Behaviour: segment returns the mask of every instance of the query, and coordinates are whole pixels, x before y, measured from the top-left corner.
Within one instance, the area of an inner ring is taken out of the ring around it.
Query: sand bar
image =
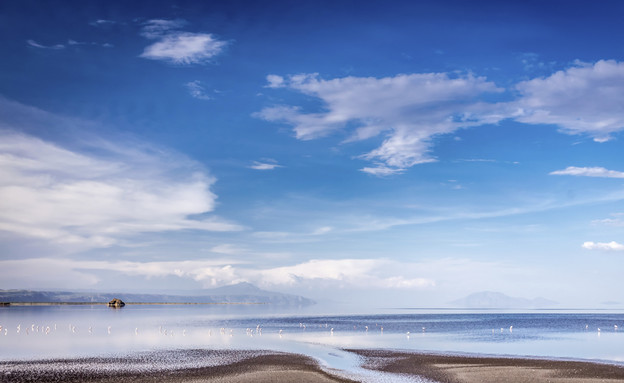
[[[156,354],[152,353],[122,358],[93,358],[58,360],[0,362],[0,381],[4,383],[33,382],[88,382],[111,383],[131,382],[144,383],[153,382],[176,383],[259,383],[270,382],[325,383],[358,381],[337,376],[322,369],[314,359],[301,355],[269,351],[243,351],[183,350]],[[585,362],[533,359],[439,355],[377,350],[349,350],[362,356],[366,368],[405,377],[424,378],[431,381],[447,383],[498,382],[569,382],[573,383],[624,382],[624,366]]]
[[[421,376],[441,383],[490,383],[499,382],[522,383],[545,382],[591,383],[600,382],[624,382],[624,365],[616,365],[578,361],[571,361],[515,358],[469,356],[440,355],[372,350],[350,350],[365,358],[365,367],[381,371]]]

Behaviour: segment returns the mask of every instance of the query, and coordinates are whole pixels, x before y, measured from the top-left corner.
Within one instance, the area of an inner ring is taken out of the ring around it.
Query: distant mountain
[[[128,303],[241,303],[268,304],[286,306],[302,306],[316,304],[312,300],[299,296],[267,291],[248,283],[239,284],[190,292],[186,294],[128,294],[120,292],[108,293],[41,291],[19,290],[0,290],[0,302],[23,303],[27,302],[48,303],[57,303],[62,302],[75,303],[92,302],[102,303],[107,302],[114,298],[119,298]]]
[[[450,304],[456,307],[465,308],[492,309],[528,309],[551,308],[559,304],[557,302],[543,298],[527,299],[525,298],[511,297],[499,292],[494,292],[486,291],[484,292],[477,292],[460,299],[450,302]]]

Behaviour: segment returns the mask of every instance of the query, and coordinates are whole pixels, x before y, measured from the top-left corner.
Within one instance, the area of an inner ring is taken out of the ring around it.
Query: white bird
[[[108,326],[107,331],[110,336],[111,333],[111,326]]]
[[[614,330],[617,331],[618,330],[618,326],[616,325],[614,325]]]
[[[513,332],[513,326],[510,326],[509,329],[510,333]]]
[[[138,335],[138,328],[135,328],[135,335]]]

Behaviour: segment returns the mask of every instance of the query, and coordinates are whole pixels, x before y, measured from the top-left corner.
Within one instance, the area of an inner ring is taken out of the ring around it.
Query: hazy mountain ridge
[[[551,308],[559,304],[557,302],[541,297],[531,299],[516,297],[511,297],[499,292],[485,291],[471,294],[463,298],[450,302],[450,304],[457,307],[466,308],[491,309],[532,309]]]
[[[107,302],[114,298],[119,298],[128,303],[262,303],[289,306],[301,306],[315,304],[313,300],[299,296],[263,290],[253,285],[245,283],[240,284],[190,292],[184,295],[180,294],[153,294],[123,293],[118,292],[110,293],[92,292],[48,291],[14,290],[0,290],[0,302],[23,303],[27,302],[48,303],[55,303],[66,302],[70,303],[97,302]]]

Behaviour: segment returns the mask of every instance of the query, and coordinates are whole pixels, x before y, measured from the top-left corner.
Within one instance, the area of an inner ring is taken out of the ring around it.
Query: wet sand
[[[192,355],[187,351],[171,351],[167,353],[173,358],[166,358],[160,354],[154,357],[150,354],[141,357],[121,358],[99,358],[33,361],[0,362],[0,382],[6,383],[81,382],[114,383],[130,382],[141,383],[256,383],[283,382],[312,383],[350,383],[354,381],[331,375],[321,369],[316,361],[307,356],[266,351],[223,351],[195,350]],[[189,355],[199,367],[188,367],[180,368],[178,363]],[[201,357],[206,358],[207,366],[202,366]],[[217,360],[216,365],[210,365],[212,360]],[[167,367],[168,362],[174,367]]]
[[[0,362],[0,382],[12,383],[25,382],[87,382],[110,383],[132,382],[141,383],[161,382],[168,383],[264,383],[272,382],[323,383],[352,382],[357,381],[336,376],[323,370],[316,361],[307,356],[268,351],[222,351],[197,350],[192,351],[169,351],[167,358],[146,356],[123,358],[102,358],[36,361]],[[423,377],[430,380],[444,383],[535,382],[569,382],[573,383],[624,382],[624,366],[584,362],[531,359],[437,355],[373,350],[349,350],[363,357],[364,368],[396,374],[403,377]],[[194,360],[195,366],[179,365],[190,359]]]
[[[370,350],[350,350],[365,358],[365,367],[371,369],[394,373],[417,375],[442,383],[489,383],[500,382],[519,383],[550,382],[555,383],[564,382],[571,383],[624,382],[624,366],[586,362],[534,359],[440,355]]]

